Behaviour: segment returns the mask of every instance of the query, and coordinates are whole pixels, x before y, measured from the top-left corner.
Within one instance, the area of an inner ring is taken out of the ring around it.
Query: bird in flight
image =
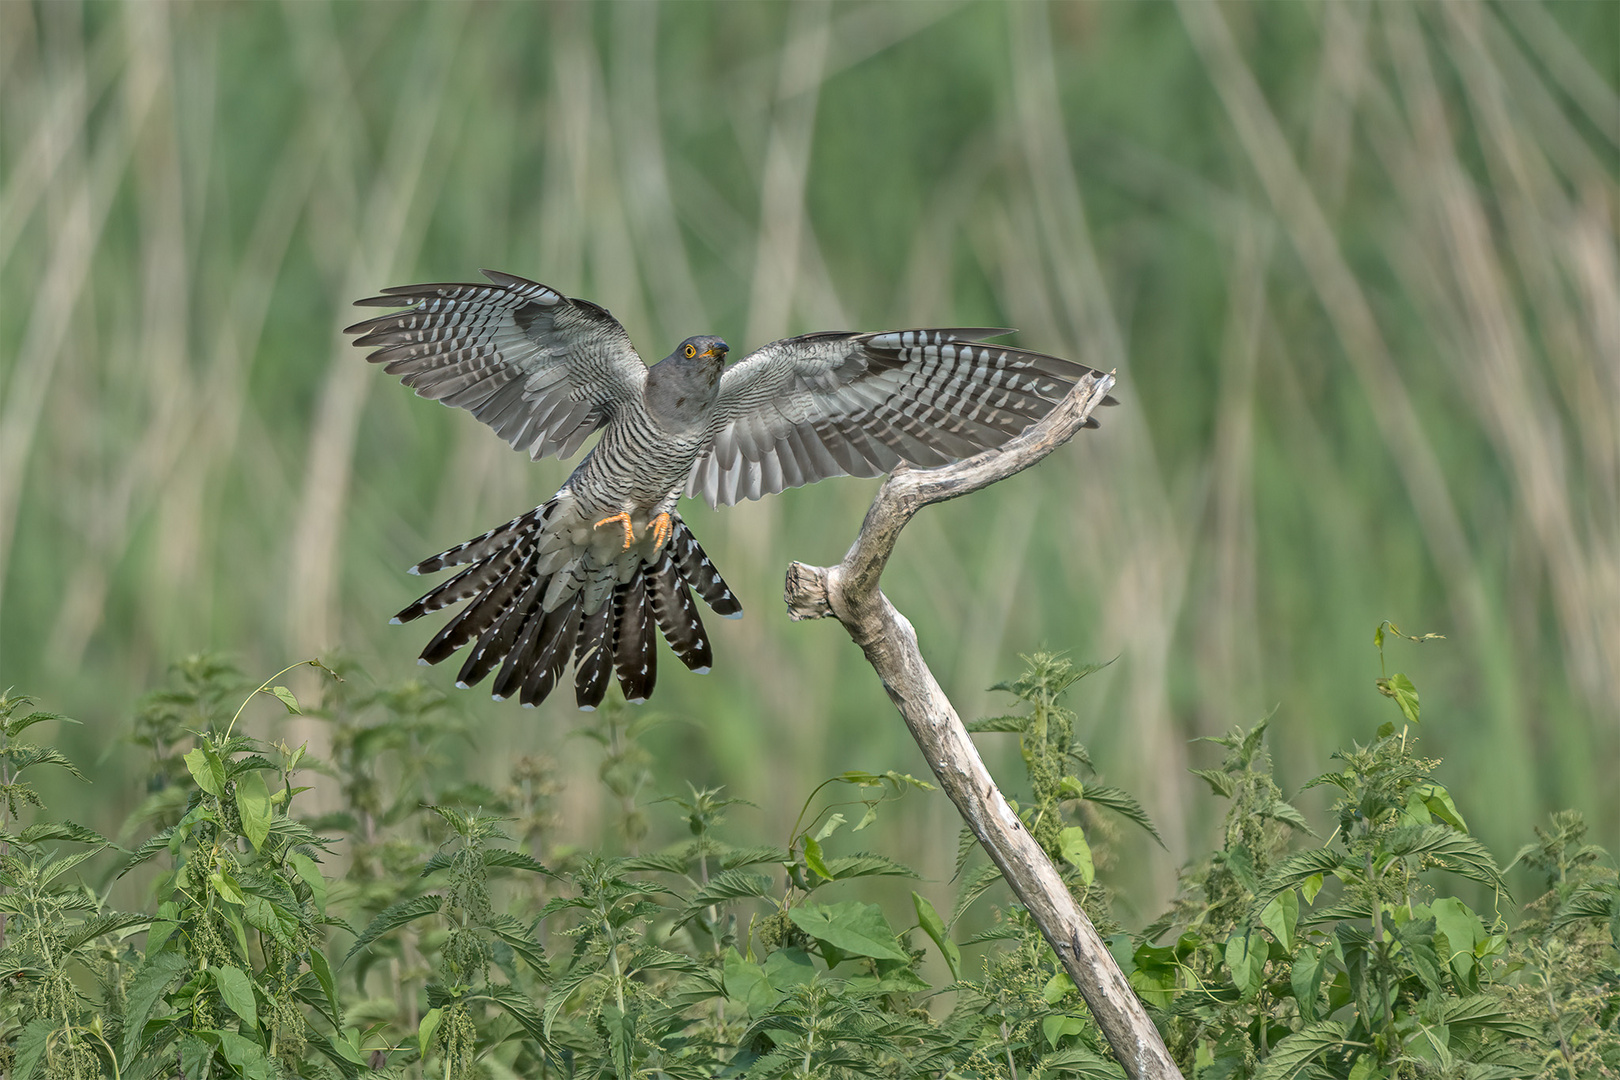
[[[676,510],[679,497],[701,494],[711,506],[728,505],[837,475],[877,476],[899,465],[938,466],[1001,444],[1047,414],[1090,369],[1071,361],[987,342],[1012,331],[992,328],[915,329],[873,333],[820,332],[772,342],[727,366],[727,343],[714,336],[690,337],[649,368],[608,310],[520,277],[484,270],[489,284],[454,283],[395,286],[356,305],[404,308],[346,328],[369,357],[422,396],[466,409],[531,458],[570,457],[598,430],[602,436],[551,499],[497,528],[417,563],[412,574],[464,567],[398,613],[396,623],[467,602],[420,653],[423,663],[437,664],[470,644],[457,684],[470,687],[495,671],[492,696],[538,706],[572,665],[577,706],[595,708],[615,675],[627,700],[646,701],[656,682],[656,627],[685,666],[701,674],[712,666],[712,652],[692,592],[722,617],[739,618],[743,609]]]

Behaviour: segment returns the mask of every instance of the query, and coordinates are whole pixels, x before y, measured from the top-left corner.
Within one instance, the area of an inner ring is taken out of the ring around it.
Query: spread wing
[[[590,434],[606,423],[623,404],[639,398],[648,372],[621,325],[605,309],[519,277],[485,270],[490,285],[449,283],[402,286],[356,302],[357,306],[410,307],[345,328],[359,346],[376,346],[366,359],[383,365],[421,396],[469,410],[514,447],[537,459],[548,454],[570,457]]]
[[[712,505],[731,504],[836,475],[876,476],[902,463],[934,467],[999,445],[1048,413],[1090,368],[1062,359],[982,341],[1011,332],[980,327],[867,333],[823,332],[770,343],[729,367],[721,377],[713,440],[692,466],[686,495],[701,494]]]

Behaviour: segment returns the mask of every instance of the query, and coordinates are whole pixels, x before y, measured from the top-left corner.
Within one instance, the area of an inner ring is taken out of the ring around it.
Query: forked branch
[[[903,526],[923,507],[974,492],[1035,464],[1080,431],[1115,381],[1111,375],[1084,377],[1047,417],[1003,446],[938,469],[896,471],[880,488],[852,547],[838,566],[815,567],[795,562],[787,569],[786,598],[792,619],[836,618],[863,650],[948,796],[1051,944],[1131,1080],[1181,1078],[1159,1034],[1087,916],[1078,905],[1042,849],[1024,827],[995,784],[960,719],[922,657],[913,628],[879,590],[879,579]]]

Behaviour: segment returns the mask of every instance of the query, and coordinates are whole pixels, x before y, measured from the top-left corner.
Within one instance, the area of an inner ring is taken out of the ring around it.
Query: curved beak
[[[729,346],[722,341],[713,344],[707,349],[703,355],[707,356],[711,356],[723,362],[727,353],[729,352]]]

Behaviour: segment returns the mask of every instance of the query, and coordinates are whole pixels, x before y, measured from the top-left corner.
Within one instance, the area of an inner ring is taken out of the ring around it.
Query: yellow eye
[[[696,347],[690,344],[684,345],[684,356],[687,358],[693,358],[696,354]]]

